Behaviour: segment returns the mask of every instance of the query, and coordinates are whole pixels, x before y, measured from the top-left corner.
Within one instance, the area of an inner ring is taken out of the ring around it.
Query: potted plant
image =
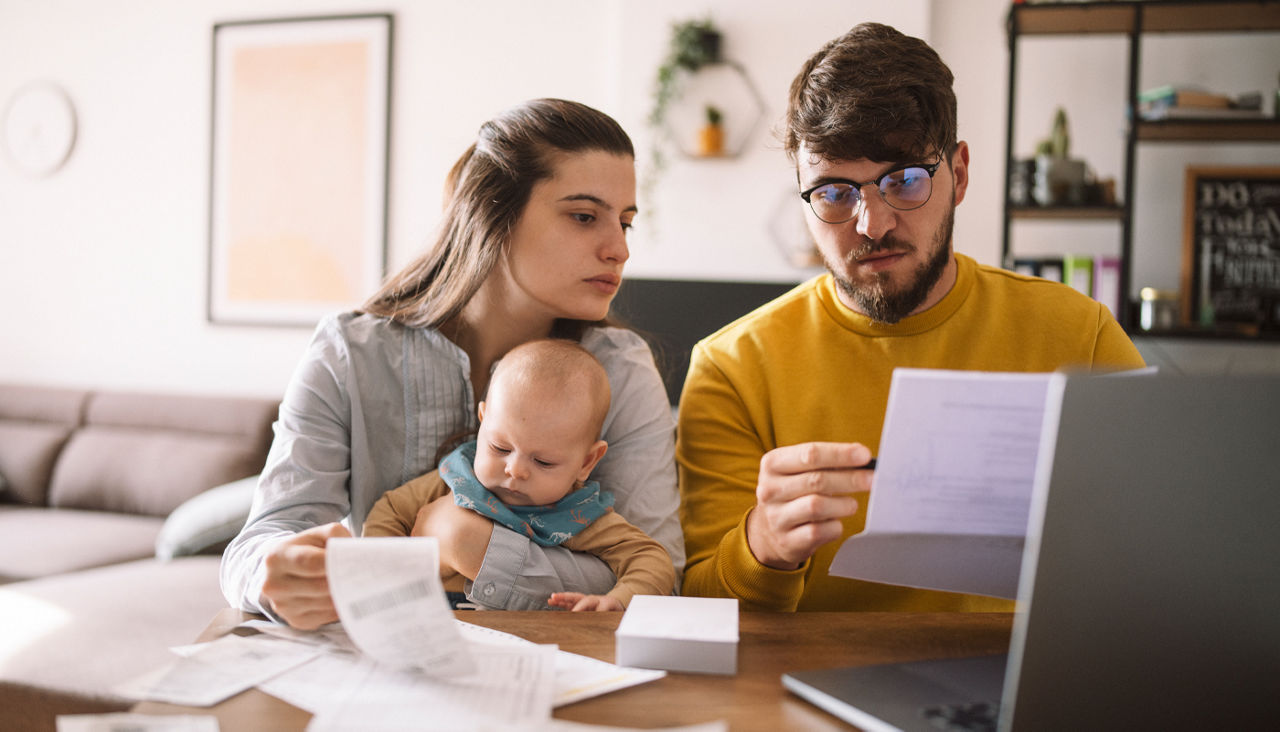
[[[659,128],[664,122],[668,105],[678,92],[680,71],[695,72],[703,66],[721,61],[722,34],[709,19],[679,22],[672,25],[672,33],[667,53],[658,69],[654,92],[653,105],[649,120],[651,125]]]
[[[1084,201],[1086,167],[1084,161],[1069,158],[1070,138],[1068,129],[1066,111],[1059,106],[1055,113],[1050,136],[1039,143],[1036,150],[1034,198],[1042,205],[1081,205]]]
[[[680,83],[683,76],[697,71],[706,65],[720,62],[723,33],[707,18],[673,23],[667,53],[657,71],[653,93],[653,104],[648,120],[652,129],[659,132],[655,137],[652,147],[651,170],[646,182],[646,188],[651,186],[665,165],[661,142],[661,133],[670,103],[679,95]]]
[[[722,125],[723,116],[721,111],[713,105],[706,105],[706,123],[700,128],[698,136],[698,153],[703,156],[715,156],[722,155],[724,151],[724,131]]]

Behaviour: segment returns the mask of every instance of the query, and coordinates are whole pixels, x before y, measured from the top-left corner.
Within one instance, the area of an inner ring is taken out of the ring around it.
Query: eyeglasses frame
[[[855,212],[864,199],[861,194],[861,188],[870,185],[875,185],[881,199],[887,205],[896,210],[907,211],[915,210],[924,206],[932,197],[932,180],[942,163],[941,159],[932,164],[912,163],[899,166],[887,171],[875,179],[861,183],[846,179],[839,179],[827,180],[806,190],[800,191],[799,195],[810,208],[818,219],[829,224],[838,224],[847,222],[855,218],[856,214],[851,214],[849,218],[838,221],[828,221],[818,214],[811,201],[811,194],[818,189],[829,185],[843,183],[850,185],[858,193],[859,197],[853,208]],[[918,204],[909,208],[904,208],[896,206],[889,202],[880,186],[883,180],[893,174],[911,168],[921,168],[927,173],[930,179],[930,195]]]

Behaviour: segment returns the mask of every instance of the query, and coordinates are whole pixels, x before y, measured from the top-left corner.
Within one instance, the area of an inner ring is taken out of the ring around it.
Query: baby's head
[[[479,404],[479,425],[474,472],[481,483],[508,505],[547,505],[555,503],[585,481],[608,447],[599,437],[610,402],[610,390],[606,371],[590,352],[571,340],[543,339],[520,344],[500,360],[492,375],[485,400]]]

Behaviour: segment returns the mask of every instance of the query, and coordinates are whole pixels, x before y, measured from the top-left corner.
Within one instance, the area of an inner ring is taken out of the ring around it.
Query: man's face
[[[874,185],[861,186],[862,201],[854,210],[853,219],[835,225],[818,219],[810,206],[805,205],[806,221],[828,269],[834,276],[841,301],[850,308],[879,322],[892,323],[927,309],[941,300],[954,284],[956,268],[951,246],[955,205],[962,201],[967,183],[968,146],[962,141],[949,160],[943,160],[932,178],[932,193],[925,204],[913,210],[898,210],[887,204]],[[865,183],[903,165],[934,161],[830,161],[810,154],[802,147],[797,156],[801,191],[828,182]]]

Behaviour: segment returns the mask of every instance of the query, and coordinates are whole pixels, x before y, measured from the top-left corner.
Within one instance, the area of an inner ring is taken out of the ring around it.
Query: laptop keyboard
[[[920,713],[936,728],[950,732],[996,732],[999,708],[998,703],[986,702],[961,704],[934,706],[923,708]]]

